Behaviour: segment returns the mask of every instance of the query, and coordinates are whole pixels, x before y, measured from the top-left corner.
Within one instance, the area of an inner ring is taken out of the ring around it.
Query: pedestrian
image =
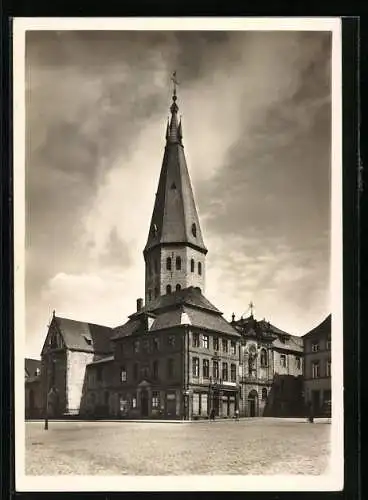
[[[210,420],[214,421],[215,419],[215,412],[214,408],[212,408],[210,414]]]
[[[308,419],[309,423],[314,423],[314,417],[313,406],[311,402],[309,402],[309,412]]]
[[[235,411],[235,417],[236,421],[239,421],[239,411],[237,408]]]

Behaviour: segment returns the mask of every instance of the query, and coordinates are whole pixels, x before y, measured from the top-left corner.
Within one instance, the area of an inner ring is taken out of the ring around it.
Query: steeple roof
[[[207,254],[207,250],[204,244],[192,188],[186,162],[182,140],[182,126],[178,119],[177,113],[179,109],[177,103],[176,89],[174,88],[173,102],[170,108],[171,118],[167,125],[166,134],[166,143],[160,176],[149,233],[144,253],[160,244],[187,244]]]

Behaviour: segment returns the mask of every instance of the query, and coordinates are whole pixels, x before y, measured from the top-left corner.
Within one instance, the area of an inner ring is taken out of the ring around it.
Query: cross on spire
[[[249,303],[250,313],[252,317],[253,315],[254,305],[252,301]]]
[[[176,70],[175,70],[172,75],[171,79],[173,83],[173,96],[177,97],[176,96],[176,88],[178,84],[179,86],[179,83],[176,76]]]

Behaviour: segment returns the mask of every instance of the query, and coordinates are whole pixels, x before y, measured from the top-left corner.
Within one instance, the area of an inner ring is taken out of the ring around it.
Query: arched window
[[[170,257],[168,257],[166,261],[166,269],[171,271],[172,267],[172,262]]]
[[[176,286],[176,291],[177,291],[181,290],[181,286],[182,285],[178,284]]]
[[[202,273],[202,266],[201,262],[198,262],[198,274],[201,275]]]
[[[178,256],[176,258],[176,270],[181,270],[181,258],[182,257]]]
[[[267,398],[267,390],[268,389],[264,388],[262,390],[262,400],[266,400]]]
[[[192,233],[195,238],[197,234],[197,230],[196,225],[194,222],[192,225]]]
[[[262,349],[260,355],[260,363],[262,367],[268,366],[267,365],[267,353],[265,349]]]
[[[195,268],[195,264],[194,259],[191,259],[191,272],[194,272]]]
[[[171,293],[172,289],[171,285],[167,285],[166,288],[166,293],[169,294]]]

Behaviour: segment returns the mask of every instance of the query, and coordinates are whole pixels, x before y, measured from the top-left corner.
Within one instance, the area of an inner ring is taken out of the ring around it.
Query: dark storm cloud
[[[218,80],[236,103],[234,119],[239,117],[239,124],[232,137],[232,144],[224,143],[224,160],[215,174],[194,187],[206,231],[226,239],[241,235],[239,247],[252,261],[244,269],[244,280],[256,286],[276,288],[284,278],[278,271],[279,265],[292,261],[296,269],[304,267],[325,268],[328,260],[329,225],[330,101],[330,35],[326,33],[241,32],[77,31],[28,31],[26,39],[26,133],[27,273],[26,277],[27,325],[29,331],[34,331],[41,315],[36,309],[42,289],[59,272],[75,274],[87,271],[92,265],[124,269],[131,264],[131,253],[115,227],[107,236],[103,248],[96,250],[94,241],[81,242],[85,229],[83,218],[114,167],[126,169],[130,159],[135,153],[140,135],[148,124],[165,120],[171,94],[170,77],[173,70],[177,70],[182,93],[206,103],[205,89],[214,89],[210,107],[216,110],[223,97],[217,89]],[[224,265],[224,274],[229,283],[240,270],[229,255],[228,265],[213,246],[208,254],[212,267]],[[252,84],[253,68],[275,85],[274,99],[262,106],[261,91],[265,83],[256,76]],[[326,271],[321,271],[318,284],[315,276],[308,278],[303,289],[308,293],[315,287],[326,288]],[[275,262],[269,262],[264,273],[256,257],[267,257],[272,252],[277,255]],[[295,286],[284,283],[285,294],[296,297]],[[204,133],[208,122],[199,110],[197,116]],[[229,125],[218,112],[217,119],[225,130]],[[291,91],[278,95],[278,85],[286,89],[289,83]],[[94,251],[100,251],[94,264],[89,256]],[[275,248],[289,249],[279,258]],[[194,147],[200,148],[201,132]],[[213,153],[208,150],[208,162]],[[185,128],[192,125],[184,120]]]

